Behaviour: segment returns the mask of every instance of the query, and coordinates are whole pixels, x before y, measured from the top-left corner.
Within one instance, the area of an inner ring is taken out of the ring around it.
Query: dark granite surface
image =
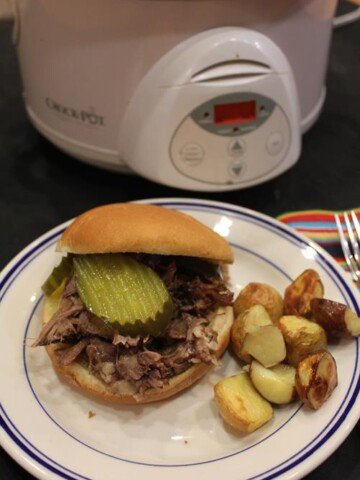
[[[247,207],[275,216],[285,211],[303,209],[347,209],[360,204],[360,64],[359,60],[360,28],[358,23],[335,31],[331,53],[327,83],[328,93],[324,109],[318,122],[304,137],[301,157],[296,166],[281,176],[263,185],[236,192],[213,194],[196,194],[164,187],[134,176],[123,176],[99,170],[76,161],[58,151],[36,133],[27,119],[21,97],[21,86],[15,52],[10,40],[10,25],[0,23],[0,247],[0,269],[30,242],[51,228],[87,209],[99,204],[153,197],[177,196],[181,197],[192,196],[224,201]],[[358,480],[360,476],[360,423],[342,445],[320,466],[305,478],[312,480],[323,480],[327,479]],[[34,478],[14,462],[4,451],[0,449],[0,479],[22,480]]]

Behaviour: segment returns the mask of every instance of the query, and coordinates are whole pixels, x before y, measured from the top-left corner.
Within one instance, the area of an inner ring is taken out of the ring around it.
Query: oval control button
[[[229,155],[230,155],[235,158],[240,157],[245,153],[245,143],[243,140],[235,139],[230,142],[228,148]]]
[[[187,144],[186,144],[181,148],[180,155],[183,161],[190,165],[198,165],[202,161],[204,156],[204,152],[203,148],[199,145],[195,143],[189,143]]]
[[[232,162],[228,168],[228,172],[232,179],[236,179],[240,178],[244,171],[244,169],[245,165],[243,161],[236,160]]]
[[[274,132],[269,135],[266,142],[266,148],[269,154],[272,155],[277,155],[282,150],[284,143],[283,136],[282,134],[278,132]]]

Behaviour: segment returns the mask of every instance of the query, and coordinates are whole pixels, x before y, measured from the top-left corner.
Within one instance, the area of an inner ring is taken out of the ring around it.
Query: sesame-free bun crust
[[[233,255],[230,247],[226,240],[209,228],[192,217],[181,212],[154,205],[130,203],[120,203],[97,207],[88,211],[76,218],[66,230],[60,239],[57,246],[58,251],[78,254],[132,252],[169,255],[179,255],[196,257],[224,263],[233,263]]]
[[[112,385],[108,385],[99,378],[88,371],[87,365],[81,363],[76,361],[67,366],[60,365],[55,352],[59,346],[55,344],[46,347],[54,368],[63,379],[72,385],[107,402],[122,404],[134,404],[149,403],[168,398],[187,388],[207,373],[213,366],[202,363],[195,364],[184,372],[170,379],[169,384],[161,388],[153,388],[148,390],[141,396],[135,394],[134,387],[127,381],[119,381]],[[230,331],[233,320],[233,311],[232,307],[221,307],[213,317],[210,324],[214,330],[218,333],[218,346],[216,354],[218,358],[223,354],[228,345],[230,337]],[[51,308],[47,303],[46,299],[43,311],[43,323],[48,322],[52,314]]]

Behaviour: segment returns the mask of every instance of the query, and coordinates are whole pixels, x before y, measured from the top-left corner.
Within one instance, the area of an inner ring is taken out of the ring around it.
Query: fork
[[[352,277],[356,282],[360,281],[360,225],[358,220],[354,211],[350,211],[351,221],[348,213],[344,211],[345,229],[345,234],[343,228],[343,227],[338,214],[334,215],[344,256],[351,273]]]

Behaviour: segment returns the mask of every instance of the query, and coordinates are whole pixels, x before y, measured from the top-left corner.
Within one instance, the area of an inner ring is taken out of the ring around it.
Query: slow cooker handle
[[[334,17],[333,22],[333,27],[336,28],[344,26],[354,22],[360,19],[360,0],[346,0],[350,3],[357,5],[357,8],[347,13],[337,16]]]
[[[7,21],[14,20],[15,18],[15,7],[14,3],[10,0],[0,0],[0,21]]]

